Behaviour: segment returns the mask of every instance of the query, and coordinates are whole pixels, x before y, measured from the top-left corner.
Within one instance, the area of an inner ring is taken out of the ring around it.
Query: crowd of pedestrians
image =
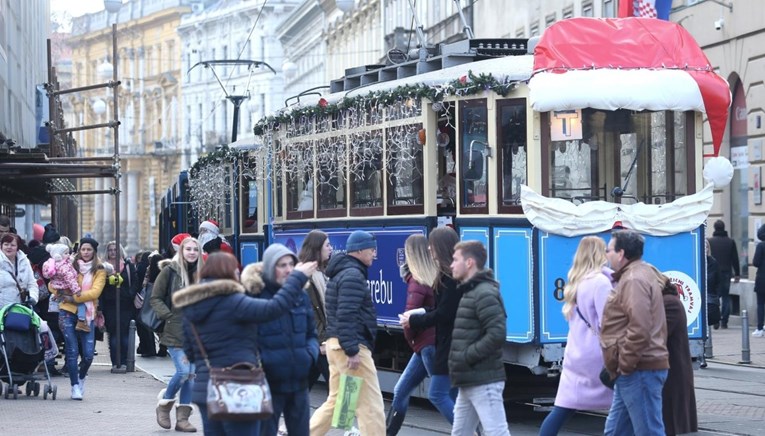
[[[176,370],[169,383],[159,394],[155,417],[160,428],[173,429],[172,412],[175,408],[175,431],[197,432],[189,420],[194,403],[200,412],[205,434],[323,435],[329,432],[343,374],[363,379],[355,412],[361,435],[397,435],[404,421],[411,393],[426,377],[430,377],[429,399],[452,426],[452,435],[509,435],[503,400],[506,374],[502,357],[507,317],[498,284],[487,265],[487,248],[477,241],[462,241],[451,227],[434,229],[429,236],[413,235],[406,239],[401,277],[407,286],[406,312],[399,316],[412,356],[398,381],[387,419],[373,354],[377,332],[377,315],[367,284],[368,270],[377,256],[377,239],[370,233],[355,230],[347,239],[344,252],[333,252],[327,233],[315,229],[307,235],[297,255],[282,244],[270,244],[260,262],[242,268],[235,257],[221,248],[226,240],[209,237],[218,225],[204,224],[204,243],[188,234],[177,235],[165,255],[141,253],[132,261],[114,241],[106,243],[103,262],[98,255],[99,242],[86,236],[75,243],[70,257],[68,241],[47,225],[42,242],[26,245],[0,216],[0,303],[24,302],[43,309],[39,312],[50,322],[54,313],[65,351],[65,371],[72,385],[71,399],[82,400],[102,318],[114,370],[126,365],[128,323],[146,303],[161,322],[158,339],[172,359]],[[676,434],[698,431],[685,312],[672,282],[643,259],[644,238],[632,230],[615,230],[607,242],[598,237],[584,237],[577,248],[564,290],[563,316],[570,325],[555,406],[541,426],[540,435],[556,435],[577,410],[609,409],[604,434]],[[228,366],[246,361],[264,368],[272,396],[273,416],[263,421],[211,420],[207,406],[210,368]],[[724,283],[738,277],[738,264],[731,259],[723,223],[718,222],[708,247],[710,294],[723,297],[721,327],[727,326]],[[308,391],[321,375],[328,384],[328,398],[311,416]],[[149,356],[158,355],[153,331],[142,324],[139,349]],[[765,244],[761,242],[755,254],[754,265],[765,264]],[[761,308],[758,312],[758,332],[763,330]],[[758,236],[765,241],[765,225]]]

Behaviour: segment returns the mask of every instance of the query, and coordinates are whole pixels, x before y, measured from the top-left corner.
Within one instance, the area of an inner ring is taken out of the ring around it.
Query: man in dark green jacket
[[[459,391],[454,410],[453,436],[473,435],[480,421],[486,435],[510,435],[503,405],[503,393],[505,381],[505,372],[502,360],[502,351],[506,335],[506,315],[498,284],[493,278],[491,270],[484,269],[487,257],[486,248],[479,241],[466,241],[456,244],[451,266],[453,278],[461,282],[458,288],[463,295],[457,311],[449,357],[449,370],[452,383]]]

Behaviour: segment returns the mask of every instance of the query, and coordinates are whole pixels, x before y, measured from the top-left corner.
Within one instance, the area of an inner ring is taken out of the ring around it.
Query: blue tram
[[[232,235],[243,263],[256,261],[266,244],[279,241],[297,252],[306,233],[317,227],[327,232],[335,251],[343,251],[348,234],[359,228],[378,235],[378,256],[369,271],[369,290],[376,304],[380,331],[375,356],[384,390],[391,390],[411,354],[396,317],[405,308],[406,288],[399,276],[407,236],[453,225],[463,240],[481,240],[490,252],[489,264],[499,280],[508,318],[504,356],[509,371],[554,376],[560,368],[568,327],[561,313],[563,288],[579,238],[594,234],[606,238],[616,222],[646,235],[645,259],[669,275],[683,292],[693,357],[701,357],[705,335],[705,221],[712,206],[714,186],[701,177],[706,158],[715,156],[730,97],[725,81],[715,74],[697,44],[680,26],[665,21],[638,19],[568,19],[550,26],[539,41],[516,39],[473,39],[442,46],[434,57],[391,65],[348,69],[344,78],[332,81],[329,95],[303,98],[303,102],[264,119],[255,126],[256,143],[235,143],[204,164],[204,175],[189,181],[208,202],[214,186],[226,188],[217,205],[204,204],[205,209],[234,214],[225,230]],[[705,112],[713,132],[715,154],[701,140]],[[635,44],[615,45],[614,33],[634,36]],[[654,33],[649,42],[644,35],[647,27]]]

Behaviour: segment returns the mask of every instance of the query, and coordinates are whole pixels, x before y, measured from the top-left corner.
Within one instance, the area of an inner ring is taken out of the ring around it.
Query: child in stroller
[[[0,362],[0,380],[2,384],[2,394],[7,400],[11,395],[15,400],[20,392],[16,388],[26,383],[26,395],[40,395],[40,385],[35,373],[41,364],[45,371],[46,384],[43,391],[43,398],[47,399],[49,393],[55,401],[57,391],[56,386],[52,385],[45,361],[46,349],[41,338],[41,329],[45,323],[32,309],[22,304],[12,303],[0,309],[0,353],[4,356]],[[49,338],[48,332],[42,337]]]
[[[43,263],[42,273],[45,278],[50,279],[52,287],[62,293],[79,296],[81,292],[81,288],[77,280],[78,275],[70,258],[70,248],[65,244],[56,243],[48,245],[46,249],[52,257]],[[78,321],[76,326],[76,330],[86,332],[90,332],[88,314],[94,312],[92,302],[77,304],[77,313]]]

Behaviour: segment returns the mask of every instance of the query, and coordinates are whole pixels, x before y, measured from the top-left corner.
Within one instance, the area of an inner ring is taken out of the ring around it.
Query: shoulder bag
[[[161,320],[151,306],[151,304],[143,304],[143,305],[139,314],[139,318],[140,322],[153,331],[157,333],[163,332],[165,321]],[[145,289],[144,301],[150,299],[153,291],[153,283],[148,283]],[[164,302],[167,307],[172,310],[171,293],[173,292],[169,291],[166,296]],[[171,268],[170,272],[170,276],[168,280],[168,286],[172,287],[172,283],[175,273]]]
[[[194,325],[189,323],[200,352],[209,370],[209,375],[206,404],[208,417],[213,420],[234,421],[247,421],[267,419],[273,415],[273,405],[269,386],[258,355],[257,360],[257,365],[249,362],[240,362],[228,367],[218,368],[211,366],[208,356]]]
[[[599,374],[599,378],[603,385],[611,389],[614,389],[615,382],[618,377],[612,379],[609,372],[604,366],[601,370]],[[579,309],[577,304],[576,311],[579,316],[596,337],[600,337],[598,333],[587,320],[583,315]]]

